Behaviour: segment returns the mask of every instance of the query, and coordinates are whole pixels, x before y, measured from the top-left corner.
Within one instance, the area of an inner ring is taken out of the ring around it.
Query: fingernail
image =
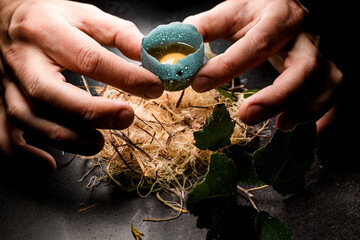
[[[130,126],[132,123],[134,119],[134,113],[132,109],[130,108],[128,109],[124,109],[117,113],[115,117],[113,119],[113,128],[116,129],[124,129]]]
[[[262,121],[266,114],[266,112],[263,106],[255,104],[248,107],[246,114],[246,119],[243,121],[250,125],[255,124],[261,121]]]
[[[161,84],[153,84],[151,85],[146,88],[144,93],[145,97],[153,99],[151,98],[157,98],[161,96],[164,90],[164,86]]]
[[[193,89],[198,92],[204,92],[208,90],[212,87],[212,83],[210,79],[208,77],[200,76],[202,77],[197,77],[194,81],[193,85]]]

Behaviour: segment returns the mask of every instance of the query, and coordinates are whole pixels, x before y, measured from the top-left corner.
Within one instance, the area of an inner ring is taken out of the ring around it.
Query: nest
[[[200,150],[194,146],[193,132],[201,130],[207,116],[211,114],[216,104],[222,103],[226,105],[232,119],[236,121],[235,129],[231,139],[231,144],[237,144],[244,145],[251,141],[256,135],[255,130],[240,121],[237,111],[245,96],[241,93],[232,93],[237,101],[231,101],[222,96],[215,90],[202,93],[197,93],[190,88],[188,88],[182,92],[165,92],[159,99],[147,100],[133,96],[118,89],[108,86],[95,88],[99,95],[118,101],[125,101],[133,107],[135,114],[135,120],[129,128],[122,130],[100,130],[105,138],[105,145],[102,151],[90,158],[92,164],[89,173],[97,167],[101,170],[91,177],[87,188],[92,188],[108,178],[123,190],[136,189],[141,196],[146,196],[156,189],[160,188],[168,192],[172,192],[179,196],[182,202],[191,188],[204,178],[208,165],[210,156],[213,152],[209,150]],[[138,189],[148,189],[145,193]],[[89,174],[86,174],[82,180]]]

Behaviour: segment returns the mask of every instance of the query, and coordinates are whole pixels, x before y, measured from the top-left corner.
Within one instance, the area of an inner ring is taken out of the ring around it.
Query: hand
[[[159,97],[163,91],[163,85],[157,77],[145,69],[129,63],[102,47],[101,45],[118,48],[128,57],[136,60],[140,60],[140,47],[142,35],[133,23],[105,13],[94,6],[71,1],[53,0],[39,0],[35,1],[19,0],[0,0],[0,47],[4,73],[2,94],[4,99],[0,102],[0,153],[9,158],[18,158],[17,153],[27,152],[28,157],[41,158],[54,169],[56,165],[55,161],[49,154],[38,148],[27,145],[22,137],[23,133],[33,134],[40,137],[43,141],[51,145],[64,150],[84,154],[94,154],[103,148],[103,137],[95,128],[105,128],[120,129],[128,127],[132,123],[134,114],[132,109],[128,104],[99,97],[93,97],[86,92],[66,82],[61,72],[64,68],[117,87],[132,94],[147,98]]]
[[[273,64],[276,58],[281,73],[273,83],[247,99],[240,106],[239,113],[242,120],[248,124],[254,124],[281,113],[277,122],[278,127],[285,129],[290,129],[299,121],[316,120],[322,117],[334,104],[336,93],[342,79],[342,74],[333,63],[321,58],[318,49],[318,38],[310,34],[300,32],[306,16],[306,10],[293,0],[228,0],[208,11],[187,18],[183,21],[197,26],[205,41],[212,41],[219,38],[223,38],[234,43],[228,50],[207,62],[195,75],[192,82],[192,87],[200,93],[217,87],[229,81],[245,71],[271,57]]]

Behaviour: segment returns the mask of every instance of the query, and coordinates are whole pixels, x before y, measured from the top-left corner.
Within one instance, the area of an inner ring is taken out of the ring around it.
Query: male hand
[[[61,72],[64,68],[72,71],[117,87],[127,92],[146,98],[157,98],[163,93],[163,84],[155,75],[140,67],[129,63],[102,47],[101,45],[116,47],[128,57],[136,60],[140,60],[140,47],[142,35],[133,23],[108,14],[91,5],[71,1],[53,0],[0,0],[0,45],[3,75],[2,90],[3,97],[0,101],[0,158],[23,159],[40,159],[52,169],[56,169],[56,163],[52,156],[43,150],[27,144],[23,137],[23,133],[36,135],[46,143],[66,151],[84,154],[95,154],[103,148],[103,137],[97,128],[123,129],[129,126],[133,122],[134,112],[127,103],[114,101],[100,97],[94,97],[82,90],[68,83]]]
[[[320,57],[318,49],[319,39],[311,34],[302,32],[302,26],[305,20],[307,10],[297,2],[290,0],[228,0],[208,11],[186,18],[184,22],[195,25],[203,37],[205,41],[209,42],[219,38],[223,38],[233,43],[225,52],[207,62],[195,75],[192,82],[192,87],[200,93],[217,87],[229,81],[236,76],[270,58],[271,62],[275,64],[280,73],[273,83],[247,99],[240,106],[239,113],[242,120],[248,124],[254,124],[274,116],[280,113],[277,122],[278,127],[285,129],[291,129],[298,122],[309,120],[318,120],[334,105],[337,91],[342,79],[342,74],[334,64]]]

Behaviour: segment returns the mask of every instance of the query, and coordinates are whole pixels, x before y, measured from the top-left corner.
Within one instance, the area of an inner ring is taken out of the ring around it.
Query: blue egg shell
[[[202,36],[197,30],[195,26],[178,22],[174,22],[166,25],[160,25],[149,33],[149,34],[142,39],[141,54],[141,59],[143,67],[149,70],[161,79],[164,84],[164,89],[168,91],[177,91],[182,90],[188,87],[193,76],[203,64],[204,58],[204,46]],[[147,51],[153,48],[165,45],[174,44],[177,43],[186,43],[193,47],[196,51],[188,55],[184,58],[178,60],[176,64],[162,64],[154,57],[150,55]]]

